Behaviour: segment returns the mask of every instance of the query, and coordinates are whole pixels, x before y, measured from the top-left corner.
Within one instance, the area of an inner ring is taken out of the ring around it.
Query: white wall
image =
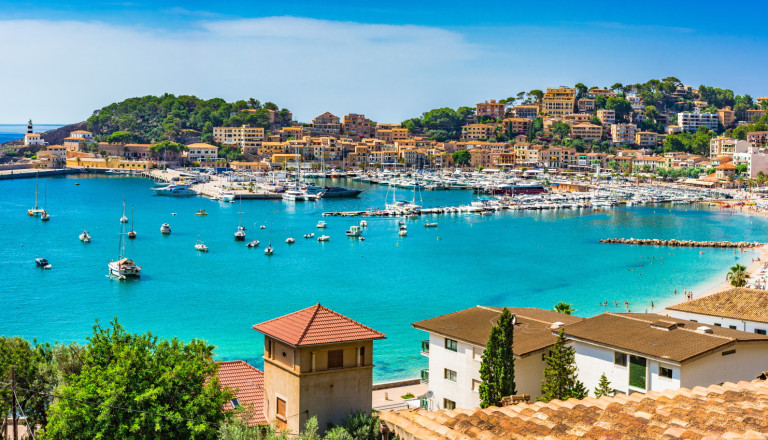
[[[714,326],[715,324],[719,324],[723,327],[729,328],[733,325],[738,330],[754,333],[756,329],[768,330],[768,323],[763,323],[752,321],[748,321],[737,319],[712,316],[689,312],[670,310],[666,310],[666,312],[669,316],[680,319],[693,320],[704,325]]]
[[[686,388],[692,388],[696,386],[705,386],[727,382],[749,381],[753,380],[762,372],[768,370],[768,345],[761,343],[757,344],[741,343],[724,349],[718,350],[707,356],[683,365],[683,379],[680,385]],[[723,356],[722,353],[731,350],[737,350],[734,354]]]

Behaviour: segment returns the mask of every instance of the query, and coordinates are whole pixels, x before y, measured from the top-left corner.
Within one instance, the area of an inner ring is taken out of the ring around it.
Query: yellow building
[[[582,139],[586,141],[601,140],[603,132],[603,127],[587,122],[582,122],[571,125],[571,137],[575,139]]]
[[[491,138],[495,138],[495,131],[498,125],[494,124],[470,124],[462,127],[461,140],[465,141],[472,140],[486,140]]]
[[[213,133],[214,141],[224,144],[238,146],[243,154],[247,154],[246,150],[251,152],[255,149],[259,148],[264,140],[265,135],[264,128],[260,127],[251,127],[247,125],[239,127],[213,127]]]
[[[316,417],[321,430],[330,424],[338,425],[353,411],[372,412],[372,400],[373,341],[386,338],[383,334],[318,304],[314,306],[255,325],[254,329],[264,334],[264,381],[265,399],[264,406],[267,420],[275,422],[278,428],[287,430],[293,434],[298,434],[310,417]]]
[[[230,167],[234,170],[239,171],[269,171],[271,167],[269,163],[265,162],[256,162],[252,161],[248,162],[242,161],[234,161],[230,163]]]
[[[527,118],[507,118],[502,121],[502,130],[506,133],[516,133],[521,134],[527,132],[531,126],[533,121]]]
[[[299,162],[301,158],[301,154],[273,154],[271,157],[271,161],[273,164],[278,163],[295,163]]]
[[[150,169],[152,164],[148,161],[140,160],[127,160],[117,156],[99,157],[95,157],[90,155],[74,154],[70,153],[66,160],[66,166],[76,168],[114,169],[137,170],[146,170]]]
[[[657,133],[645,131],[639,131],[641,132],[636,132],[635,137],[635,144],[642,147],[652,147],[656,146],[657,140]]]
[[[574,112],[576,101],[576,94],[574,88],[549,88],[545,94],[542,101],[543,107],[543,112],[551,116],[562,116],[570,114]]]

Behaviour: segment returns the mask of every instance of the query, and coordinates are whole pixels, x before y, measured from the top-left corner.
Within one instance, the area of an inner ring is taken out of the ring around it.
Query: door
[[[629,361],[629,384],[630,386],[638,389],[645,390],[647,381],[647,359],[643,357],[631,355]]]

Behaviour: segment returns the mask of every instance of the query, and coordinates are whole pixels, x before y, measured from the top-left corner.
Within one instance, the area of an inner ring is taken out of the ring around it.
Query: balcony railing
[[[421,343],[421,354],[428,356],[429,354],[429,340],[422,340]]]
[[[428,383],[429,381],[429,369],[423,369],[420,372],[421,383]]]

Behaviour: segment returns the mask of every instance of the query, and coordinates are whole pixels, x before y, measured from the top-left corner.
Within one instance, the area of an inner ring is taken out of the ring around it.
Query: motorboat
[[[236,197],[234,192],[231,191],[221,190],[217,198],[219,201],[228,202],[234,202],[235,198]]]
[[[195,247],[196,250],[202,252],[208,252],[209,248],[205,245],[206,244],[198,239],[197,242],[194,247]]]
[[[50,215],[45,210],[41,213],[41,217],[40,215],[42,221],[49,221],[50,219]]]
[[[265,225],[261,225],[260,228],[260,229],[264,230],[262,229],[266,229],[266,226]]]
[[[285,243],[289,244],[293,244],[295,243],[295,239],[291,237],[290,237],[285,240]]]
[[[325,242],[330,240],[330,236],[325,235],[321,235],[317,240],[319,242]]]
[[[356,197],[363,191],[361,190],[348,189],[341,187],[325,187],[324,191],[320,192],[319,195],[322,198],[351,198]]]
[[[290,189],[285,191],[282,195],[282,199],[288,201],[305,201],[314,200],[316,197],[304,191],[296,189]]]
[[[84,242],[85,243],[90,243],[91,239],[91,237],[85,229],[83,229],[83,231],[79,236],[80,241]]]
[[[363,227],[364,228],[368,226],[368,224],[366,220],[361,220],[359,223],[360,227]]]
[[[316,226],[316,227],[322,229],[327,228],[327,224],[326,222],[321,220],[320,222],[319,220]]]
[[[402,223],[399,227],[400,230],[407,230],[407,225],[403,224]]]
[[[188,186],[176,184],[171,184],[169,185],[156,188],[150,188],[156,195],[165,196],[184,197],[193,196],[197,193]]]
[[[271,246],[271,242],[265,250],[264,249],[264,254],[268,256],[269,256],[273,255],[274,251],[272,247]]]
[[[307,233],[309,234],[304,234],[304,237],[305,239],[314,238],[315,234],[313,233]]]
[[[349,230],[345,231],[346,236],[350,237],[354,237],[357,238],[362,236],[362,228],[357,225],[353,225],[355,226],[351,226]]]
[[[425,222],[424,227],[427,228],[433,228],[438,227],[438,223],[434,222]]]
[[[398,236],[407,236],[407,230],[405,229],[401,229],[398,234],[400,235]]]
[[[207,212],[203,209],[199,209],[195,214],[195,215],[200,216],[204,216],[208,215]]]
[[[250,248],[257,247],[259,246],[260,242],[257,240],[253,240],[246,244],[246,247]]]
[[[42,267],[49,266],[49,263],[47,259],[43,258],[36,258],[35,261],[37,267]]]
[[[163,223],[161,226],[160,230],[161,234],[171,234],[171,228],[169,224],[167,223]]]

